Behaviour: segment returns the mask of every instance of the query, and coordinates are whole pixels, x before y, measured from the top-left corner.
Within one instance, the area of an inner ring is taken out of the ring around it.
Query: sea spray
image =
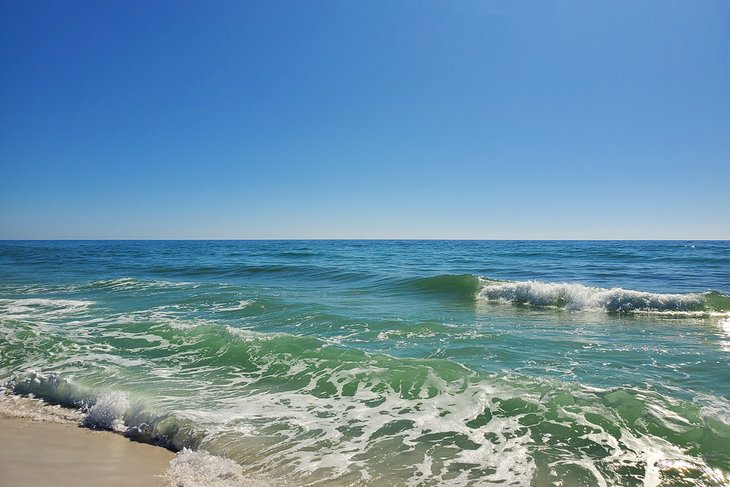
[[[124,415],[130,407],[129,399],[125,393],[117,392],[108,392],[100,395],[89,409],[86,417],[84,421],[84,425],[95,429],[105,429],[121,431],[125,430],[124,421]]]

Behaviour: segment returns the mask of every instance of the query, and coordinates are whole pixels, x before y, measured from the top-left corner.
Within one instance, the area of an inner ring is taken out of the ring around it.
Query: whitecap
[[[670,314],[696,314],[701,317],[712,313],[704,309],[706,294],[698,293],[675,294],[638,291],[619,288],[604,288],[588,286],[576,283],[555,283],[532,280],[524,281],[493,281],[482,278],[480,287],[476,298],[483,301],[551,308],[557,308],[575,311],[585,311],[619,313],[633,313],[652,312]],[[719,312],[712,315],[726,315],[727,313]]]

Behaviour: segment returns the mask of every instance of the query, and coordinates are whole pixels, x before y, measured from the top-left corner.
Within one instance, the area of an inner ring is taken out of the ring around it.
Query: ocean
[[[233,463],[249,478],[276,485],[714,486],[730,484],[730,241],[4,241],[0,243],[0,376],[6,409],[16,407],[15,396],[30,396],[61,407],[43,409],[48,421],[77,416],[86,426],[116,430],[134,439],[181,451],[180,462],[209,462],[210,484],[228,479],[222,471]]]

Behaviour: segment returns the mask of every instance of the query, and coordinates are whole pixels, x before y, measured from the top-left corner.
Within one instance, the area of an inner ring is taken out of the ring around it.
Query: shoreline
[[[164,475],[175,454],[163,448],[133,441],[121,435],[108,431],[91,430],[70,422],[46,422],[27,417],[0,414],[0,477],[6,487],[23,487],[28,485],[70,487],[90,487],[100,485],[119,487],[133,485],[143,487],[160,487],[166,485]]]
[[[38,398],[19,395],[0,389],[0,478],[3,487],[47,486],[62,487],[94,487],[100,485],[112,487],[126,487],[132,485],[142,487],[232,487],[266,487],[289,484],[260,476],[245,475],[240,465],[231,460],[202,451],[183,450],[176,453],[161,446],[135,441],[117,431],[86,428],[83,424],[87,415],[80,410],[46,402]]]

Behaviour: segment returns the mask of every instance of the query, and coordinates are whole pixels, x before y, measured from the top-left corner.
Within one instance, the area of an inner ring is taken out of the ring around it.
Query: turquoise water
[[[202,450],[237,461],[246,473],[296,485],[667,485],[725,485],[730,479],[730,242],[350,241],[30,242],[0,242],[0,379],[7,391],[83,410],[88,426],[116,429],[131,437],[175,449]]]

